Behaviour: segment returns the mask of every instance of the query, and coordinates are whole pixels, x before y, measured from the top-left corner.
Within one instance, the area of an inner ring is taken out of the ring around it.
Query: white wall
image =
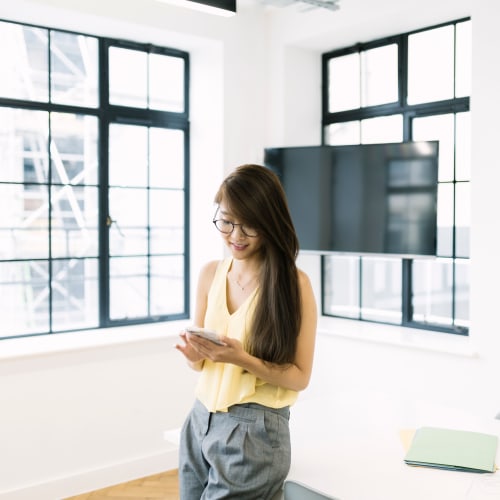
[[[303,398],[329,391],[360,391],[382,388],[396,396],[403,393],[474,410],[487,416],[500,410],[500,400],[495,389],[500,373],[500,352],[495,285],[500,282],[498,220],[500,198],[494,192],[500,176],[495,147],[499,101],[496,90],[500,70],[491,62],[496,60],[494,33],[500,8],[494,0],[459,0],[452,2],[393,0],[343,0],[340,12],[257,10],[252,0],[241,0],[241,10],[235,18],[221,19],[168,7],[150,0],[124,1],[31,0],[14,2],[0,1],[0,17],[190,49],[193,67],[192,123],[193,191],[198,204],[193,205],[193,284],[202,261],[221,254],[221,248],[206,220],[211,214],[213,193],[225,171],[242,162],[262,161],[262,147],[320,143],[320,52],[469,15],[473,15],[472,182],[472,325],[469,338],[338,321],[321,322],[313,381]],[[52,499],[169,468],[174,460],[171,447],[163,438],[163,431],[179,426],[190,404],[195,377],[170,347],[179,324],[127,329],[117,332],[57,335],[55,339],[4,341],[0,343],[0,499]],[[312,276],[319,297],[319,259],[302,255],[300,263]],[[40,351],[35,357],[25,355],[29,351]]]

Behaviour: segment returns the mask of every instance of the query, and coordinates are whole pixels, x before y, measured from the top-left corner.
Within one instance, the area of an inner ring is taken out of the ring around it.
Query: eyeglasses
[[[231,234],[234,230],[236,226],[240,226],[241,232],[248,237],[254,237],[258,236],[258,231],[254,228],[246,226],[243,224],[237,224],[227,220],[223,219],[214,219],[213,223],[217,229],[221,232],[225,234]]]

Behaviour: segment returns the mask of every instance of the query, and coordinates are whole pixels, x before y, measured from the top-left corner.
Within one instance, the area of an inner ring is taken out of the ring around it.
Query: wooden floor
[[[159,474],[139,479],[109,487],[99,490],[71,497],[64,500],[168,500],[178,500],[179,498],[177,470],[173,470]]]

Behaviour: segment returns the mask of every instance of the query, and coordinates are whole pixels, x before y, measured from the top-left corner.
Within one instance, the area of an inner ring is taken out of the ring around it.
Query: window
[[[461,334],[468,334],[470,191],[470,115],[469,110],[471,67],[471,20],[463,19],[441,25],[323,54],[323,85],[326,90],[323,99],[323,143],[333,145],[430,140],[439,140],[439,164],[437,258],[410,259],[379,256],[331,255],[322,257],[323,291],[323,314],[348,318],[381,322]]]
[[[108,39],[34,26],[0,21],[0,64],[3,69],[0,84],[0,261],[0,287],[4,299],[0,306],[3,327],[0,338],[40,334],[184,318],[188,316],[188,198],[188,152],[189,131],[188,110],[189,57],[187,53],[173,49]]]

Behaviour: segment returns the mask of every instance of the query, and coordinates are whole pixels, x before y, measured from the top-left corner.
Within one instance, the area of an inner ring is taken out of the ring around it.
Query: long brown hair
[[[252,325],[245,347],[253,355],[270,362],[284,364],[294,361],[301,320],[300,294],[296,261],[299,248],[298,240],[288,207],[285,193],[277,175],[264,166],[248,164],[240,166],[226,177],[215,196],[215,203],[225,202],[240,222],[256,229],[262,240],[261,250],[262,264],[259,275],[260,287]]]

